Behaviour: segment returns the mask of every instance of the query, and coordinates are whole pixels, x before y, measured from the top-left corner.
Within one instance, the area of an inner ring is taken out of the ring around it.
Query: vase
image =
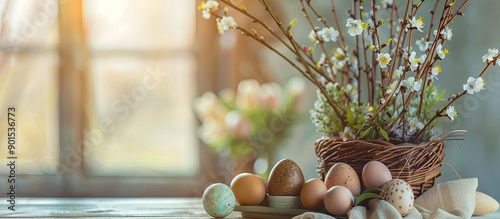
[[[254,173],[254,164],[256,160],[256,156],[250,156],[242,157],[239,156],[235,157],[231,157],[229,158],[229,162],[225,164],[226,166],[226,170],[228,171],[230,179],[232,179],[236,176],[241,173]]]
[[[219,161],[219,169],[225,171],[225,174],[229,180],[229,182],[236,176],[241,173],[252,173],[260,176],[264,178],[268,178],[270,170],[274,164],[274,159],[276,151],[274,147],[263,147],[262,149],[253,151],[243,156],[237,156],[231,155],[225,158],[221,157]]]
[[[362,183],[361,175],[364,165],[368,162],[374,160],[384,163],[390,171],[393,178],[401,179],[407,182],[412,186],[415,197],[417,197],[436,184],[436,179],[441,175],[440,170],[443,163],[445,146],[444,140],[438,140],[415,144],[405,143],[399,144],[395,144],[382,140],[352,140],[344,142],[342,139],[333,139],[320,139],[315,142],[315,150],[318,158],[317,167],[320,177],[324,180],[327,172],[336,162],[342,162],[350,165],[356,171]]]

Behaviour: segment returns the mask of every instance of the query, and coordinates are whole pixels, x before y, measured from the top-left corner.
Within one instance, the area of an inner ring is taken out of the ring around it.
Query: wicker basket
[[[445,145],[443,140],[426,142],[418,145],[408,144],[395,145],[391,143],[381,140],[355,140],[344,142],[340,139],[321,139],[316,141],[315,145],[316,153],[318,157],[318,172],[324,181],[325,175],[332,166],[337,162],[343,162],[349,164],[354,168],[361,180],[362,169],[367,162],[374,160],[384,163],[389,169],[393,177],[404,180],[412,186],[415,196],[416,197],[435,185],[437,177],[440,176],[440,170],[444,156]]]

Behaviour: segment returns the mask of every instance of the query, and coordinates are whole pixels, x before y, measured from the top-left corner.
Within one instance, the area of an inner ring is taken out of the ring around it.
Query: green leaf
[[[442,101],[445,94],[445,90],[443,90],[440,94],[438,98],[437,99],[438,102],[441,102]]]
[[[357,118],[360,122],[361,123],[365,123],[366,121],[366,119],[364,118],[365,117],[360,114],[359,115],[358,113]]]
[[[363,128],[365,126],[362,124],[357,125],[351,126],[355,129],[359,129],[358,130]]]
[[[355,206],[359,205],[362,201],[369,199],[378,198],[378,199],[383,198],[379,195],[374,193],[364,193],[359,196],[358,197],[356,201]]]
[[[373,126],[368,127],[366,130],[365,130],[361,132],[360,137],[361,138],[365,137],[373,128]]]
[[[384,44],[388,45],[392,40],[392,38],[387,39],[384,43]]]
[[[379,127],[379,134],[387,141],[389,141],[389,137],[386,131],[381,127]]]
[[[394,117],[392,118],[391,118],[387,120],[384,121],[383,124],[390,124],[397,120],[398,118],[399,117]]]
[[[297,18],[295,18],[289,22],[289,28],[290,28],[296,25],[297,23]]]
[[[361,25],[363,30],[364,30],[369,27],[369,24],[363,21],[361,21]]]
[[[374,187],[376,188],[368,188],[363,191],[363,193],[380,193],[384,192],[384,190]]]
[[[347,121],[349,125],[350,127],[351,125],[351,127],[355,125],[355,119],[352,111],[349,106],[348,108],[347,106]]]

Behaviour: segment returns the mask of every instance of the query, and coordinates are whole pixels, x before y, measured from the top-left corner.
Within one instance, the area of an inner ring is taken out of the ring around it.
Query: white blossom
[[[386,53],[378,53],[377,60],[378,62],[379,60],[379,64],[381,68],[386,68],[389,63],[391,60],[390,54]]]
[[[420,63],[422,63],[426,60],[427,56],[427,54],[425,53],[421,55],[420,58]]]
[[[380,104],[385,104],[386,100],[385,98],[381,98],[379,101]]]
[[[383,4],[385,8],[388,8],[393,5],[393,0],[382,0],[382,4]]]
[[[216,20],[219,33],[219,34],[223,34],[224,33],[231,28],[235,28],[237,27],[237,23],[235,21],[233,17],[229,16],[224,16],[221,18],[219,18]]]
[[[336,68],[341,69],[346,65],[346,63],[350,61],[350,57],[348,53],[347,56],[344,51],[339,47],[337,47],[336,50],[333,51],[332,62]]]
[[[420,38],[422,39],[416,40],[416,45],[418,46],[420,51],[424,52],[428,49],[430,44],[432,44],[432,42],[429,42],[424,39],[424,37]]]
[[[351,18],[348,18],[347,21],[346,26],[348,29],[348,33],[352,36],[360,35],[362,32],[363,31],[362,22],[361,20],[355,20]]]
[[[318,34],[323,40],[323,41],[328,42],[333,41],[331,42],[336,42],[337,40],[338,35],[339,37],[339,32],[332,27],[326,28],[326,27],[319,31]]]
[[[210,19],[211,17],[211,16],[210,12],[218,10],[219,4],[216,0],[207,0],[207,1],[203,3],[200,5],[200,9],[202,13],[202,17],[205,19]]]
[[[416,107],[410,106],[408,110],[408,114],[411,116],[416,116],[416,115],[418,111],[418,109]]]
[[[447,27],[446,26],[445,30],[444,30],[440,33],[444,35],[446,40],[450,41],[453,35],[452,30],[451,28]]]
[[[219,3],[215,0],[207,0],[205,3],[205,9],[211,10],[215,10],[214,11],[218,9],[219,5]]]
[[[413,133],[414,131],[423,129],[424,128],[424,124],[423,123],[419,121],[417,117],[411,117],[409,118],[408,119],[408,124],[410,128],[409,133]]]
[[[410,92],[416,92],[420,91],[421,87],[421,85],[420,81],[415,81],[415,79],[414,77],[409,77],[407,80],[403,80],[402,82],[402,86],[406,87]]]
[[[373,118],[373,107],[371,106],[367,107],[366,107],[363,109],[361,114],[365,116],[363,117],[367,120],[371,118],[372,116]]]
[[[202,18],[206,19],[210,19],[211,17],[211,16],[210,12],[206,10],[202,10],[201,13],[202,11]]]
[[[474,77],[469,77],[466,84],[463,84],[463,89],[469,93],[469,94],[473,94],[476,92],[478,92],[485,89],[485,84],[484,80],[480,77],[479,76],[476,80]]]
[[[457,118],[458,113],[457,115],[457,111],[456,111],[454,106],[449,106],[446,111],[447,116],[449,117],[452,122],[456,116]]]
[[[498,56],[499,52],[499,50],[495,48],[489,48],[488,51],[489,52],[482,57],[483,62],[489,61],[487,62],[493,61],[493,59],[494,59]]]
[[[325,54],[323,53],[321,53],[320,57],[317,64],[318,66],[321,65],[325,64],[326,58],[327,58]]]
[[[351,140],[356,138],[354,134],[352,132],[350,127],[346,126],[344,129],[344,131],[339,132],[339,136],[343,139],[344,142],[348,140]]]
[[[401,85],[400,83],[398,87],[397,85],[398,81],[396,80],[395,80],[387,87],[386,92],[386,94],[388,94],[392,93],[395,88],[395,94],[398,94],[400,90]]]
[[[417,57],[416,56],[416,52],[414,51],[413,50],[410,54],[409,60],[410,64],[410,67],[411,71],[415,71],[418,67],[421,62],[421,59]]]
[[[450,41],[453,35],[452,30],[451,28],[447,27],[443,30],[442,30],[440,34],[444,35],[445,39],[449,41]],[[433,31],[434,36],[438,35],[437,34],[437,29]]]
[[[412,28],[416,28],[418,31],[423,32],[422,27],[423,29],[424,24],[424,20],[423,17],[417,17],[419,18],[413,17],[409,22],[406,27],[407,29]]]
[[[438,74],[442,72],[442,69],[440,65],[439,64],[431,68],[431,74],[436,80],[438,75]]]
[[[404,68],[404,66],[399,66],[398,69],[395,70],[396,76],[399,78],[402,76]]]
[[[314,28],[316,29],[311,30],[311,31],[308,36],[308,38],[311,42],[315,42],[319,41],[317,39],[316,31],[320,28],[316,27]]]
[[[436,50],[437,48],[437,54],[440,59],[444,59],[447,53],[448,54],[449,54],[449,50],[445,48],[443,48],[442,44],[438,44]]]

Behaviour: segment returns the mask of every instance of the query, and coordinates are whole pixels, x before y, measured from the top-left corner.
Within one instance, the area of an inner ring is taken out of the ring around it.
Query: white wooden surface
[[[210,216],[204,211],[199,198],[18,198],[16,201],[16,211],[11,211],[7,209],[8,203],[4,201],[0,202],[0,218],[88,218],[92,217],[121,218],[125,217],[128,218],[132,217],[149,218],[210,218]],[[500,219],[500,210],[491,214],[476,218],[495,218]],[[240,212],[234,212],[226,218],[241,218]]]

